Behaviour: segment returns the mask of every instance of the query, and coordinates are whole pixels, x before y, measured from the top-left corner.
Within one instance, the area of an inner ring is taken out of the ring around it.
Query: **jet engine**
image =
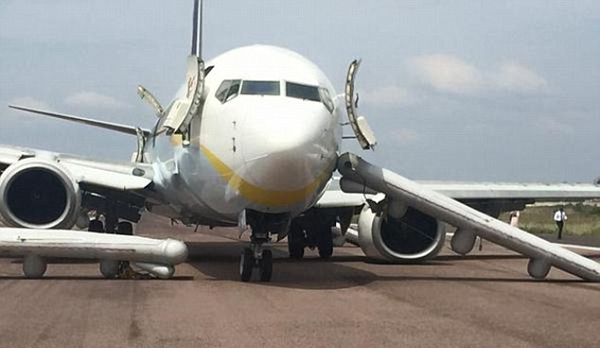
[[[70,229],[76,223],[81,205],[81,195],[77,184],[65,168],[59,163],[41,159],[31,158],[16,162],[7,168],[0,177],[0,213],[5,222],[10,226],[30,228],[51,228]]]
[[[391,204],[386,204],[383,209],[374,208],[370,205],[365,205],[359,216],[358,227],[358,243],[363,251],[368,257],[400,263],[409,263],[421,261],[435,257],[439,252],[445,241],[445,224],[438,220],[415,209],[406,206],[399,208]]]

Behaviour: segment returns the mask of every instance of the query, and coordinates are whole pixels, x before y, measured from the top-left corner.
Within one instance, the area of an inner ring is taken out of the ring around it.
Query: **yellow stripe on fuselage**
[[[232,188],[236,190],[248,201],[267,207],[278,207],[294,205],[301,202],[314,194],[317,189],[330,177],[332,171],[332,167],[325,168],[316,180],[301,188],[292,190],[273,190],[260,187],[249,182],[237,174],[222,161],[211,151],[206,147],[201,145],[201,151],[219,174],[227,183]]]

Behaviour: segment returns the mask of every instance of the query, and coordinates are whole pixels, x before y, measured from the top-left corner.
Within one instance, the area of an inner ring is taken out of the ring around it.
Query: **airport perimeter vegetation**
[[[519,228],[534,234],[551,234],[556,233],[557,227],[553,219],[554,212],[562,206],[568,217],[563,232],[564,235],[595,235],[600,236],[600,201],[589,201],[591,202],[579,203],[536,204],[529,206],[521,212],[519,219]],[[509,213],[504,213],[500,215],[500,220],[509,222]]]

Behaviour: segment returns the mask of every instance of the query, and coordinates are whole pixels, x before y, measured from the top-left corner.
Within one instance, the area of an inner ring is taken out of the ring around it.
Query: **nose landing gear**
[[[263,249],[262,245],[266,240],[259,242],[253,240],[250,248],[244,248],[240,260],[240,277],[242,281],[247,282],[251,280],[254,268],[258,268],[259,272],[259,278],[261,282],[268,282],[271,280],[273,267],[272,264],[272,251],[268,249]]]
[[[270,249],[265,248],[264,244],[270,241],[271,234],[279,234],[289,228],[291,220],[290,215],[286,213],[276,214],[265,213],[252,210],[245,210],[246,221],[251,228],[250,247],[243,250],[240,260],[239,272],[241,281],[247,282],[251,280],[254,269],[258,269],[260,282],[268,282],[271,280],[273,271],[273,255]]]

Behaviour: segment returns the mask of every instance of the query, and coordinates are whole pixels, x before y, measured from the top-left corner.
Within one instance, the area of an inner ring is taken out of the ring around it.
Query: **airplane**
[[[136,240],[131,234],[142,213],[157,214],[188,225],[228,226],[250,231],[250,244],[242,250],[239,269],[241,281],[250,281],[257,268],[259,281],[270,282],[273,271],[273,256],[268,243],[276,234],[279,241],[287,236],[290,258],[301,259],[306,247],[317,247],[321,258],[329,258],[333,253],[332,227],[339,225],[343,233],[348,230],[354,215],[358,215],[358,236],[354,238],[368,257],[394,262],[423,262],[436,256],[444,244],[447,224],[457,229],[451,240],[452,250],[463,255],[471,252],[477,236],[529,256],[528,272],[533,278],[544,279],[553,266],[589,281],[600,281],[600,264],[498,220],[499,212],[518,209],[536,201],[600,199],[600,187],[595,184],[520,184],[417,182],[372,164],[352,153],[342,153],[343,127],[349,125],[361,147],[366,150],[375,148],[377,140],[364,117],[358,115],[355,79],[360,63],[357,59],[349,65],[343,94],[338,95],[327,77],[314,63],[289,49],[265,45],[255,45],[236,48],[207,61],[202,59],[202,1],[194,0],[191,54],[187,58],[186,80],[166,108],[142,85],[137,91],[158,117],[154,126],[148,129],[15,105],[11,108],[128,134],[137,137],[137,147],[131,162],[123,163],[97,160],[71,155],[10,146],[0,146],[0,215],[10,227],[13,239],[5,243],[0,237],[0,248],[12,256],[24,256],[24,273],[30,277],[42,277],[48,257],[85,257],[101,260],[101,273],[109,278],[117,276],[119,262],[138,262],[153,274],[166,278],[174,274],[174,265],[182,262],[188,251],[180,244],[171,244],[172,248],[158,248],[147,258],[136,257],[144,244],[161,244],[160,240]],[[87,218],[92,211],[102,215],[104,220]],[[22,248],[23,243],[37,241],[36,248]],[[75,226],[87,228],[89,232],[70,231]],[[62,236],[60,253],[54,244]]]

